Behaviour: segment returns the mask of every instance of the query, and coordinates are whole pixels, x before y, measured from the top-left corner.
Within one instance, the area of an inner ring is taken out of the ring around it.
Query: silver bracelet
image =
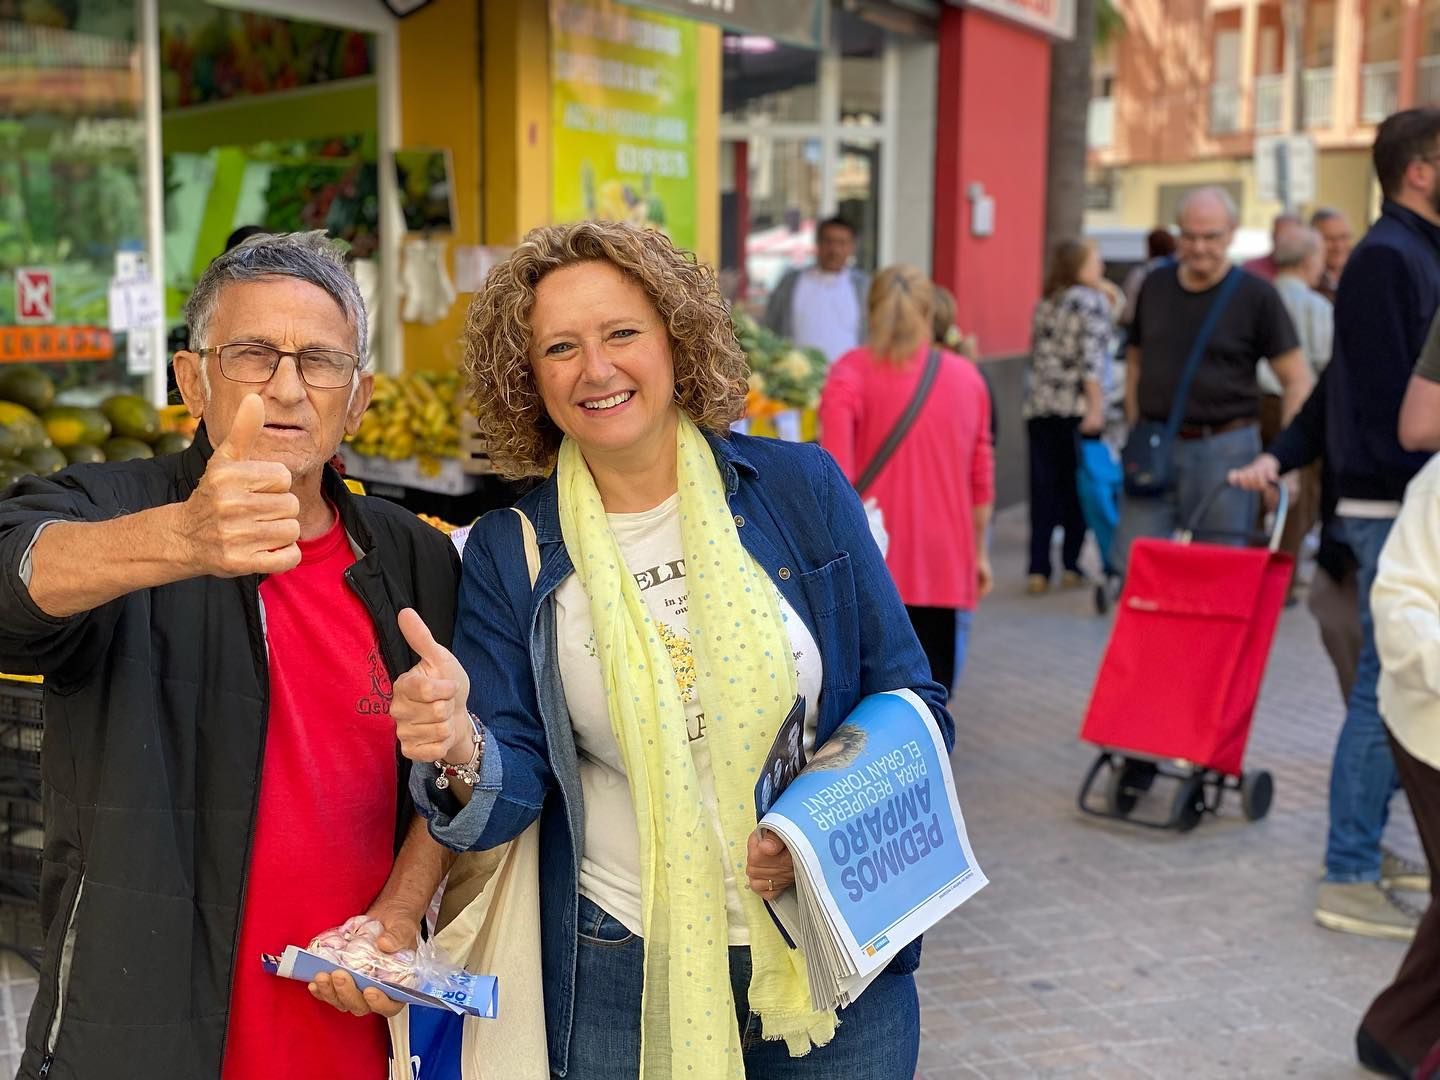
[[[472,728],[473,749],[471,756],[466,763],[457,765],[438,759],[434,764],[439,774],[435,781],[436,788],[443,791],[449,788],[452,781],[457,779],[472,787],[478,786],[480,779],[479,769],[483,751],[483,727],[473,713],[468,713]]]

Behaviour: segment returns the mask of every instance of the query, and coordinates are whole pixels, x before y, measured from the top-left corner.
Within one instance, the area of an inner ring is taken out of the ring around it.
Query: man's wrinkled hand
[[[473,726],[468,714],[469,679],[463,667],[451,652],[437,642],[419,614],[412,607],[400,611],[398,622],[402,633],[420,661],[393,682],[391,710],[402,754],[409,760],[419,762],[449,761],[457,765],[468,761],[473,751]]]
[[[1231,470],[1226,477],[1230,485],[1244,490],[1264,493],[1278,483],[1280,475],[1279,460],[1269,453],[1262,453],[1247,466]]]
[[[313,997],[341,1011],[357,1016],[374,1014],[389,1018],[398,1014],[405,1006],[372,987],[361,991],[351,976],[342,971],[318,973],[308,988]],[[377,945],[384,953],[393,953],[416,946],[421,914],[397,904],[378,904],[366,913],[366,917],[381,922],[386,929],[376,940]]]
[[[251,393],[242,400],[227,438],[214,451],[194,492],[179,507],[178,537],[194,574],[222,577],[281,573],[299,564],[300,502],[291,491],[292,474],[282,463],[251,460],[252,449],[265,423],[265,405],[259,396]]]

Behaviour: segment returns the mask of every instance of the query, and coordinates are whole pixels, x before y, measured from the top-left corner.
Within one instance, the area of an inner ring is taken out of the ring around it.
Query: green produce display
[[[751,370],[750,384],[752,405],[762,401],[776,402],[785,407],[803,409],[816,408],[829,369],[823,353],[816,349],[794,346],[759,324],[750,316],[737,313],[733,318],[737,340],[746,354]]]
[[[71,406],[55,406],[45,410],[42,416],[46,431],[54,446],[65,449],[83,444],[99,446],[112,436],[112,424],[101,411]]]
[[[50,445],[50,439],[41,420],[34,413],[24,406],[10,401],[0,401],[0,426],[7,430],[22,452],[41,447]]]
[[[0,366],[0,489],[22,475],[50,475],[72,464],[130,460],[178,452],[191,445],[186,422],[194,424],[183,407],[166,409],[163,416],[145,399],[133,394],[116,394],[102,401],[97,409],[68,404],[55,404],[55,385],[49,374],[34,366]]]
[[[158,412],[148,401],[136,395],[117,395],[103,401],[99,409],[109,421],[116,436],[148,443],[152,442],[160,436],[161,430]]]
[[[18,365],[0,368],[0,399],[20,404],[36,413],[42,413],[54,403],[55,387],[53,382],[35,367]]]
[[[192,441],[190,437],[177,433],[170,432],[160,435],[151,446],[155,456],[181,452],[189,447]]]
[[[144,442],[137,439],[125,437],[116,437],[107,441],[101,448],[107,461],[114,462],[153,458],[155,454],[151,447]]]
[[[100,463],[105,461],[105,455],[100,446],[81,443],[63,449],[69,464],[90,463]]]
[[[59,471],[69,464],[67,457],[63,452],[52,446],[44,446],[27,450],[22,454],[21,461],[36,475],[47,476]]]

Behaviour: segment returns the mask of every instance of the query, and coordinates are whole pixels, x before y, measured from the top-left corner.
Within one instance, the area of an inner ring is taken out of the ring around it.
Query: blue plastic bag
[[[1112,570],[1109,555],[1120,512],[1120,500],[1123,489],[1123,474],[1117,452],[1107,442],[1098,438],[1081,438],[1077,485],[1083,515],[1087,526],[1094,535],[1100,550],[1105,573],[1110,576]]]
[[[411,1007],[405,1010],[408,1021],[410,1059],[409,1074],[412,1080],[462,1080],[461,1058],[464,1016],[440,1009]]]

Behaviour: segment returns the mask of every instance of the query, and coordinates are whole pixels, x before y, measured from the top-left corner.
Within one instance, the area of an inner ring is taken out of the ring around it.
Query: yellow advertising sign
[[[693,248],[696,242],[696,199],[695,156],[697,27],[688,21],[604,0],[551,0],[552,214],[557,223],[586,219],[622,220],[663,229],[680,247]]]

